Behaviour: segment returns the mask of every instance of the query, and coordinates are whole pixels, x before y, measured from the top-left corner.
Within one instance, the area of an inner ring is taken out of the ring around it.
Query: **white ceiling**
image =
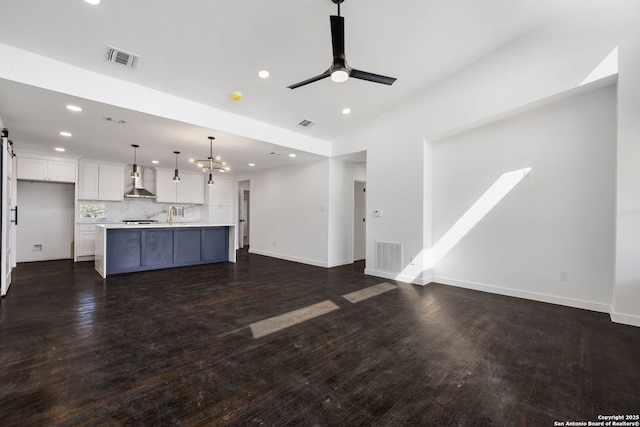
[[[332,0],[226,0],[104,0],[96,7],[79,0],[2,0],[2,21],[0,25],[0,42],[106,75],[145,86],[297,132],[330,141],[352,131],[442,79],[570,7],[580,0],[345,0],[340,9],[345,19],[346,57],[352,67],[398,78],[392,87],[353,79],[339,85],[327,79],[291,91],[285,87],[323,72],[331,63],[329,15],[337,13]],[[182,158],[208,155],[208,135],[215,135],[214,154],[221,154],[237,173],[248,170],[247,162],[255,162],[261,169],[320,157],[298,151],[296,159],[288,158],[289,149],[193,126],[0,79],[0,114],[18,147],[49,151],[53,145],[64,145],[70,155],[130,163],[132,151],[122,149],[132,143],[140,144],[139,164],[157,158],[163,166],[173,168],[173,150],[184,152]],[[142,56],[135,71],[106,62],[103,58],[107,44]],[[63,106],[74,102],[83,105],[84,112],[71,115]],[[104,121],[104,116],[126,119],[125,126]],[[304,118],[318,122],[310,128],[300,128],[297,124]],[[234,102],[229,97],[236,90],[245,94],[242,102]],[[256,76],[259,70],[268,69],[272,75],[263,81]],[[69,130],[75,136],[61,141],[60,130]],[[346,117],[340,112],[347,106],[353,111]]]

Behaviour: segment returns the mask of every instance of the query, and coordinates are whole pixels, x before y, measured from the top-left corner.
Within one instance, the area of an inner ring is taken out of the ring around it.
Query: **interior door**
[[[12,187],[10,162],[12,157],[7,150],[8,146],[8,135],[5,135],[3,129],[3,134],[2,143],[0,147],[0,159],[1,171],[0,175],[1,179],[0,192],[2,201],[0,207],[1,241],[0,264],[0,296],[5,296],[11,283],[11,275],[13,262],[12,247],[12,202],[11,191]],[[15,215],[18,214],[16,209]]]
[[[358,260],[365,259],[366,255],[366,186],[366,182],[355,181],[354,186],[354,249],[353,254],[354,260]]]
[[[243,208],[244,214],[242,226],[243,230],[243,240],[241,244],[249,246],[249,232],[250,210],[250,190],[243,190]]]
[[[240,189],[239,196],[239,216],[238,231],[239,247],[243,249],[245,245],[248,245],[249,239],[249,217],[250,213],[249,202],[249,190],[244,189]]]
[[[245,214],[244,191],[243,189],[240,189],[238,193],[238,214],[239,212],[238,219],[238,247],[243,249],[244,245],[244,232]]]
[[[4,296],[11,283],[11,277],[13,266],[13,249],[12,245],[13,239],[13,230],[14,222],[17,223],[17,217],[18,213],[17,208],[12,209],[12,194],[11,190],[12,188],[11,177],[7,175],[6,180],[7,197],[5,206],[8,213],[3,219],[6,227],[6,236],[4,256],[3,263],[5,267],[4,278],[5,276],[5,288],[3,294]]]

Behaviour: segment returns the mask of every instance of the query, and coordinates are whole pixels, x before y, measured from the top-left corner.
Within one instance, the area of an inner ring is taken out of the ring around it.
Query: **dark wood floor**
[[[92,264],[59,261],[18,265],[9,294],[0,304],[0,425],[154,425],[295,425],[348,426],[367,425],[552,426],[555,421],[588,421],[603,415],[640,413],[640,328],[612,324],[609,315],[437,285],[421,287],[398,283],[395,289],[354,304],[340,296],[384,281],[362,274],[363,264],[325,269],[241,253],[237,262],[113,276],[103,281],[93,270]],[[248,327],[251,323],[327,300],[339,306],[337,310],[255,340]]]

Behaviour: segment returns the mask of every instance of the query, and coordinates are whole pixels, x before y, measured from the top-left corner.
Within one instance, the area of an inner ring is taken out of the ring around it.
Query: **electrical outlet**
[[[42,251],[42,244],[34,244],[33,247],[33,252]]]
[[[567,282],[569,281],[568,276],[568,272],[560,272],[560,281]]]
[[[275,246],[277,246],[277,243],[275,239],[273,242],[274,247]]]
[[[415,258],[413,257],[410,258],[410,262],[409,264],[411,265],[415,265]]]

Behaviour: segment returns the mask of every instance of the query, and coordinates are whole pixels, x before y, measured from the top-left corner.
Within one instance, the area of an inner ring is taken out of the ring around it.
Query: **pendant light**
[[[176,156],[175,168],[174,172],[173,181],[177,183],[178,182],[180,182],[180,178],[178,168],[178,155],[181,153],[178,151],[174,151],[174,153]]]
[[[136,151],[138,147],[139,149],[139,145],[135,144],[130,145],[134,148],[134,156],[133,169],[131,173],[130,174],[131,178],[139,178],[140,175],[138,171],[138,166],[136,162]]]
[[[200,160],[196,159],[192,160],[196,163],[201,162],[205,164],[202,168],[202,172],[209,172],[209,175],[207,183],[209,185],[213,185],[214,181],[212,175],[212,170],[217,170],[221,172],[225,172],[230,171],[230,168],[226,166],[226,163],[221,160],[220,156],[213,156],[212,149],[212,143],[215,138],[216,137],[210,136],[208,138],[210,142],[210,153],[208,157],[204,160]]]

